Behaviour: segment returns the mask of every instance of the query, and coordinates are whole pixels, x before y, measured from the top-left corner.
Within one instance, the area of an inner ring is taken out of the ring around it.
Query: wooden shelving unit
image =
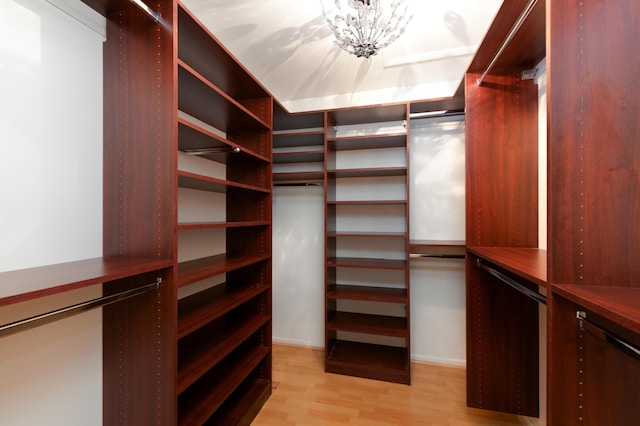
[[[177,3],[177,106],[176,113],[178,160],[177,179],[178,219],[174,225],[178,236],[177,247],[176,284],[180,290],[177,311],[177,424],[201,424],[225,417],[222,413],[243,413],[240,424],[249,424],[271,392],[271,148],[272,98],[181,3]],[[244,389],[250,390],[246,395],[237,395]],[[200,248],[202,239],[207,241],[205,248]]]
[[[325,165],[326,205],[325,210],[326,228],[326,348],[325,371],[409,384],[410,376],[408,221],[409,188],[408,177],[408,157],[409,147],[406,126],[408,114],[406,105],[392,105],[384,107],[360,108],[327,112]],[[382,123],[393,128],[393,132],[376,130]],[[387,278],[379,282],[372,276],[376,273]],[[349,161],[359,155],[361,161]]]
[[[324,174],[324,112],[314,112],[294,114],[290,114],[278,103],[274,101],[274,125],[273,148],[273,160],[274,168],[273,179],[274,185],[292,185],[319,184],[323,182]]]
[[[635,122],[640,101],[627,95],[638,90],[632,70],[640,63],[632,54],[633,21],[640,18],[640,11],[628,0],[606,2],[530,2],[522,0],[502,6],[468,71],[466,83],[467,151],[467,223],[468,405],[536,416],[538,409],[538,305],[505,285],[484,269],[473,266],[479,261],[536,292],[547,293],[547,425],[632,424],[640,413],[633,391],[640,376],[640,363],[631,347],[640,348],[638,296],[640,269],[634,257],[639,248],[640,223],[628,220],[640,206],[638,191],[628,191],[639,183],[636,175],[629,172],[640,167]],[[548,164],[547,195],[548,250],[537,250],[537,165],[538,113],[538,93],[532,81],[523,79],[522,71],[532,69],[546,56],[546,91]],[[519,15],[531,5],[531,11],[516,34],[487,73],[483,74]],[[495,380],[495,370],[512,379]],[[484,85],[476,82],[484,75]]]

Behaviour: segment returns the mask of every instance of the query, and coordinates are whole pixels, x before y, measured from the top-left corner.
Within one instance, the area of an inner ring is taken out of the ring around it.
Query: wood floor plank
[[[412,386],[324,373],[324,351],[317,349],[273,344],[273,379],[277,384],[272,395],[254,421],[252,426],[337,426],[341,425],[360,426],[498,426],[521,425],[517,416],[466,407],[466,377],[464,368],[418,363],[412,363]]]

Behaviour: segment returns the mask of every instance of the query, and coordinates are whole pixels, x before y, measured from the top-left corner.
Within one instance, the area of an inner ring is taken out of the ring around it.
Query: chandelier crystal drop
[[[367,58],[377,54],[379,50],[389,45],[405,32],[407,24],[411,21],[412,17],[408,12],[408,8],[405,4],[407,0],[392,0],[389,11],[385,11],[381,5],[382,0],[335,0],[335,8],[327,11],[324,4],[321,0],[324,16],[336,39],[335,43],[341,48],[355,56]]]

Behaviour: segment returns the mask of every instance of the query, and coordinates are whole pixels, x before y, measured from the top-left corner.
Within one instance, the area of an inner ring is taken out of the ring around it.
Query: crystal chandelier
[[[382,0],[335,0],[335,8],[327,12],[322,2],[323,14],[336,38],[335,43],[344,50],[359,57],[368,58],[397,39],[404,31],[412,16],[408,14],[408,9],[405,5],[405,0],[392,0],[389,12],[384,10],[380,4]]]

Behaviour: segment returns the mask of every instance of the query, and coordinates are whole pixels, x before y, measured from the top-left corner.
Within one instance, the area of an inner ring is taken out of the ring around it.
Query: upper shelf
[[[178,106],[180,110],[200,120],[225,133],[232,133],[237,130],[270,130],[268,117],[258,115],[220,89],[198,72],[187,64],[179,60],[178,65]]]
[[[178,57],[212,83],[234,99],[242,101],[251,99],[270,98],[269,94],[257,81],[211,33],[188,11],[179,5],[178,10]],[[266,121],[270,121],[270,117],[262,117]]]
[[[104,257],[77,261],[0,273],[0,306],[13,304],[115,280],[142,274],[172,266],[172,260],[154,259],[145,259],[129,257]]]
[[[545,0],[537,0],[525,21],[496,61],[493,67],[493,71],[534,68],[546,55],[546,31]],[[510,0],[502,5],[468,69],[470,73],[483,73],[487,68],[497,53],[513,27],[513,23],[518,21],[519,17],[528,4],[530,0]]]
[[[358,150],[365,149],[399,148],[407,145],[407,133],[394,133],[392,134],[383,134],[363,135],[344,137],[331,137],[327,138],[328,151]]]
[[[467,247],[467,250],[471,253],[521,277],[529,281],[544,287],[547,287],[547,254],[546,250],[534,248],[494,247]]]
[[[560,285],[552,284],[552,293],[558,294],[584,308],[611,321],[637,334],[640,334],[640,311],[637,306],[640,306],[640,289],[636,288],[600,286],[572,285]]]
[[[328,111],[327,116],[327,121],[329,126],[338,126],[362,124],[396,121],[401,121],[407,119],[407,104],[396,104],[392,105],[370,107],[354,108]]]

